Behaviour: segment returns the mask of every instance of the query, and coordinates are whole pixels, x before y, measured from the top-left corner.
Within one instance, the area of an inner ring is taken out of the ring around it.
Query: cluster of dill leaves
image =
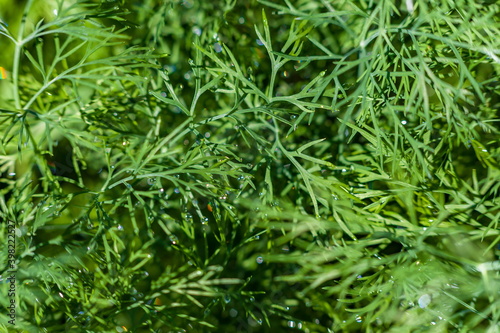
[[[0,309],[0,332],[498,332],[500,319],[500,206],[499,129],[500,91],[500,5],[497,1],[369,0],[219,0],[215,1],[175,0],[69,0],[25,1],[0,0],[0,63],[8,77],[0,82]],[[15,296],[9,298],[7,235],[15,223]],[[14,325],[7,309],[13,299],[16,305]]]

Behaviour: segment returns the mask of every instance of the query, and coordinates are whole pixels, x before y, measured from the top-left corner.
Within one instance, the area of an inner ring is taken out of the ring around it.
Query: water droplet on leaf
[[[213,44],[213,47],[216,53],[218,53],[222,52],[222,47],[220,43],[218,42],[217,42]]]
[[[431,296],[427,294],[424,294],[419,298],[418,303],[420,308],[426,308],[431,302]]]

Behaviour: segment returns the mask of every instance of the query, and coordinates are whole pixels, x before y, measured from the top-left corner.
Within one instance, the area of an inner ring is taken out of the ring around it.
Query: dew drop
[[[224,302],[227,304],[231,302],[231,296],[227,294],[224,296]]]
[[[222,52],[222,47],[220,43],[218,42],[217,42],[213,44],[213,47],[216,53],[218,53]]]
[[[263,257],[262,256],[258,256],[256,259],[256,261],[258,264],[262,264],[264,261]]]
[[[419,298],[418,303],[420,308],[426,308],[431,302],[431,296],[427,294],[424,294]]]
[[[179,188],[175,188],[174,191],[175,193],[179,194],[180,192]]]
[[[197,27],[193,27],[192,31],[195,35],[200,36],[201,36],[202,30],[201,28]]]

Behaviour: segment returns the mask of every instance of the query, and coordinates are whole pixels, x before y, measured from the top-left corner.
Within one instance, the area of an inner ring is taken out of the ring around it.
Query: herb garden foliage
[[[18,1],[0,0],[0,64],[9,76],[0,82],[0,183],[2,271],[7,261],[6,221],[16,222],[17,318],[13,327],[5,310],[0,315],[2,332],[376,332],[498,332],[500,318],[499,143],[500,7],[498,1],[332,1],[328,0],[194,1]],[[0,284],[2,309],[8,305],[7,282]]]

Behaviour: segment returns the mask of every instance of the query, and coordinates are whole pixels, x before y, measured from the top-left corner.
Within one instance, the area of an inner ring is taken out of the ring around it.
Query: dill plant
[[[1,172],[0,187],[2,265],[7,262],[7,223],[16,223],[16,323],[12,325],[6,311],[0,314],[0,329],[6,332],[227,332],[498,332],[499,318],[499,161],[498,130],[500,50],[499,5],[493,1],[329,1],[325,0],[243,1],[24,1],[21,8],[12,1],[1,0],[0,43],[8,79],[0,81]],[[2,308],[9,306],[8,283],[0,284]],[[7,269],[3,269],[2,282],[6,281]]]

